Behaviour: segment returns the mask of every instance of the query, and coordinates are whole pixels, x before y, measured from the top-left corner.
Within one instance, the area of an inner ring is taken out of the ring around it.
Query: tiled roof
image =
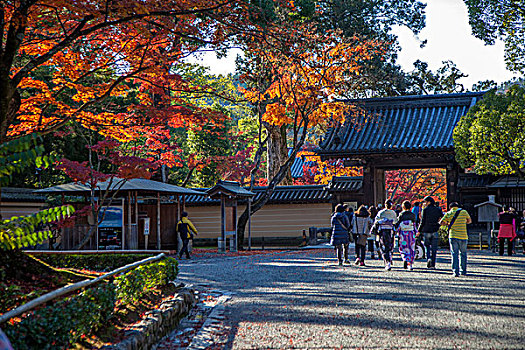
[[[331,194],[326,190],[324,185],[308,185],[304,186],[277,186],[272,194],[268,203],[328,203],[331,199]],[[216,205],[220,204],[220,200],[207,197],[190,195],[185,197],[185,203],[190,206],[201,205]],[[260,187],[254,187],[253,191],[255,194],[254,201],[258,199],[266,189],[265,185]],[[204,189],[195,189],[199,191]]]
[[[317,150],[318,155],[344,154],[355,155],[402,152],[443,151],[453,151],[453,130],[462,116],[482,97],[483,93],[475,93],[466,93],[419,96],[408,96],[364,99],[360,100],[346,100],[351,104],[356,106],[354,113],[356,123],[348,122],[330,129]]]
[[[2,187],[1,190],[1,200],[4,201],[32,202],[46,202],[46,196],[37,194],[34,193],[35,189],[22,188],[6,187]]]
[[[363,178],[361,177],[340,176],[342,177],[333,177],[326,187],[328,191],[333,192],[338,192],[359,191],[362,187]]]
[[[494,177],[490,175],[479,175],[471,173],[461,174],[460,173],[458,183],[458,188],[466,189],[467,188],[485,188],[493,181]]]
[[[112,190],[118,190],[122,192],[126,191],[153,192],[161,192],[167,194],[183,194],[187,195],[191,194],[196,195],[206,195],[206,194],[182,187],[169,184],[146,179],[129,179],[122,183],[120,179],[115,178],[111,183],[107,182],[102,182],[97,185],[97,190],[105,191],[108,187]],[[79,183],[72,182],[74,183],[63,184],[35,191],[38,193],[50,194],[55,193],[88,193],[90,190],[89,186]]]
[[[239,183],[231,181],[226,181],[220,180],[216,185],[206,191],[207,195],[213,196],[216,194],[224,193],[232,195],[239,197],[251,197],[255,194],[240,186]]]
[[[519,179],[518,177],[510,176],[503,176],[488,186],[490,188],[525,188],[525,179]]]

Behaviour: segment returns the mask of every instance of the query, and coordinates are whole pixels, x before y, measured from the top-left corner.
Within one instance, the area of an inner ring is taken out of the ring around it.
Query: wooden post
[[[131,192],[128,192],[127,195],[127,212],[128,210],[127,222],[128,224],[126,232],[128,232],[128,240],[126,241],[130,242],[132,241],[131,236],[132,232],[131,228],[132,222],[132,208],[131,203],[132,197]],[[131,249],[132,247],[128,244],[129,248]]]
[[[225,224],[226,224],[225,211],[225,199],[223,195],[221,195],[221,237],[223,244],[222,248],[222,252],[226,252],[226,232],[225,234],[226,229]]]
[[[372,167],[366,164],[363,168],[363,192],[364,196],[363,201],[368,205],[375,205],[378,203],[374,203],[375,198],[374,197],[374,176],[375,168]]]
[[[160,196],[160,192],[158,192],[157,195],[157,249],[160,250],[161,248],[161,231],[160,233],[161,225],[161,221],[160,223],[161,218],[160,209],[161,209]]]
[[[248,213],[249,217],[248,218],[248,250],[251,251],[251,205],[252,197],[248,198]]]
[[[448,164],[447,163],[446,172],[447,196],[446,209],[450,203],[454,202],[459,200],[458,195],[457,188],[457,184],[459,177],[459,165],[454,161]]]
[[[374,200],[373,204],[375,205],[385,203],[386,199],[385,173],[384,169],[380,169],[374,168]]]

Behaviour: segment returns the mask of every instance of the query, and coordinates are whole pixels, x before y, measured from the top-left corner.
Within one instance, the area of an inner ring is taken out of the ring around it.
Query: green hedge
[[[130,303],[135,302],[151,289],[160,286],[164,285],[176,279],[178,272],[178,263],[176,259],[172,258],[166,258],[158,262],[140,266],[135,269],[116,278],[115,283],[117,287],[117,299],[122,303]]]
[[[110,283],[89,289],[75,296],[64,299],[54,304],[35,311],[26,316],[19,322],[13,325],[8,324],[4,331],[12,343],[13,347],[18,350],[35,349],[63,349],[76,342],[83,335],[87,335],[104,324],[113,313],[115,303],[116,289],[114,285]]]
[[[153,256],[152,254],[37,254],[34,256],[54,267],[84,269],[98,271],[111,271],[128,264]]]
[[[35,349],[63,349],[78,341],[81,336],[90,334],[104,324],[113,314],[116,303],[130,303],[135,302],[151,289],[165,285],[176,278],[178,273],[178,262],[172,258],[165,259],[139,267],[115,278],[114,283],[110,283],[91,288],[77,295],[59,301],[28,314],[19,322],[15,324],[7,324],[5,332],[16,350]]]

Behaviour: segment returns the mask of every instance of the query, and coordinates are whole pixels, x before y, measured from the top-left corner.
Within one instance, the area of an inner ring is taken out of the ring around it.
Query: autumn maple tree
[[[272,131],[264,131],[265,125],[279,127],[286,125],[289,153],[287,158],[278,160],[274,172],[268,174],[268,187],[252,205],[251,215],[263,207],[270,197],[276,186],[284,179],[297,155],[306,141],[307,135],[315,127],[322,126],[326,127],[335,122],[343,122],[351,105],[337,99],[343,94],[355,77],[359,75],[363,62],[371,58],[371,53],[382,49],[379,42],[362,42],[355,38],[343,38],[337,31],[320,33],[313,24],[285,21],[279,25],[267,29],[267,34],[263,39],[250,42],[246,51],[247,65],[251,65],[252,69],[245,69],[241,79],[247,86],[244,93],[246,97],[255,107],[259,120],[259,143],[255,161],[256,166],[252,170],[251,186],[255,183],[255,174],[259,168],[262,156],[267,144],[267,139]],[[238,240],[241,248],[244,238],[244,229],[249,215],[248,209],[240,216],[238,224]]]
[[[234,36],[242,32],[248,10],[246,3],[226,0],[173,0],[169,1],[137,0],[116,1],[102,0],[89,1],[35,0],[12,1],[3,1],[0,10],[0,120],[0,142],[36,131],[45,134],[72,123],[95,130],[103,135],[124,142],[140,139],[154,143],[163,141],[166,129],[197,126],[204,120],[214,120],[216,113],[208,109],[195,106],[178,97],[178,92],[193,88],[190,83],[173,70],[187,56],[203,48],[220,50]],[[157,150],[156,157],[173,166],[176,160],[169,146]]]
[[[108,139],[97,142],[95,145],[87,145],[90,160],[81,162],[67,159],[61,159],[58,169],[63,170],[68,177],[75,182],[86,186],[89,190],[89,204],[70,217],[61,222],[60,225],[66,225],[73,224],[78,217],[89,215],[94,219],[88,231],[80,241],[76,249],[81,249],[91,238],[95,233],[97,228],[104,219],[107,208],[119,194],[120,190],[127,180],[135,178],[141,178],[150,179],[152,170],[156,168],[156,164],[140,157],[124,155],[119,149],[120,145],[116,140]]]
[[[405,200],[412,201],[421,200],[426,196],[430,195],[436,199],[436,201],[446,206],[447,198],[446,172],[444,169],[432,168],[430,169],[405,169],[393,170],[385,172],[385,180],[387,195],[388,198],[399,204]]]

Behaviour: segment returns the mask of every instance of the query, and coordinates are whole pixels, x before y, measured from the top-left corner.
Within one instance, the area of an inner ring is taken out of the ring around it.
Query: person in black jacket
[[[431,269],[435,269],[436,260],[436,256],[439,240],[439,235],[438,231],[440,226],[439,222],[443,215],[442,209],[435,205],[435,201],[430,195],[424,198],[426,206],[423,210],[421,221],[418,232],[424,235],[424,239],[427,258],[427,268]]]

